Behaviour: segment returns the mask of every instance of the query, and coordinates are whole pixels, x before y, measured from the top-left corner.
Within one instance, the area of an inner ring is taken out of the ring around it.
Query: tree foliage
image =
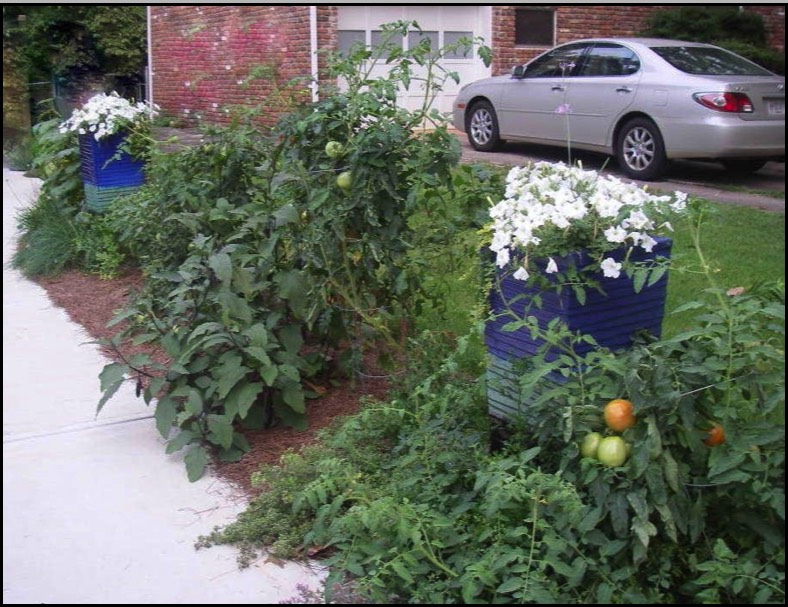
[[[4,37],[11,40],[29,79],[49,79],[51,74],[74,82],[94,73],[113,74],[132,78],[140,74],[146,62],[146,8],[140,5],[20,5],[3,6]]]

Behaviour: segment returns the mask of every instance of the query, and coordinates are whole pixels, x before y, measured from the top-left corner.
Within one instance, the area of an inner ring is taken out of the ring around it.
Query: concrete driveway
[[[675,161],[671,165],[664,180],[652,182],[637,182],[656,190],[679,190],[717,202],[742,205],[772,211],[785,212],[785,163],[768,162],[766,166],[754,174],[746,176],[731,176],[719,163],[694,161]],[[567,162],[567,151],[561,148],[505,142],[500,151],[489,153],[475,151],[470,145],[465,134],[457,132],[461,144],[463,162],[486,162],[507,166],[514,166],[533,161]],[[581,160],[585,168],[599,170],[623,177],[614,159],[600,154],[572,150],[572,161]],[[776,195],[782,191],[782,197]]]
[[[16,237],[16,214],[36,197],[37,181],[3,168],[3,603],[116,604],[185,604],[274,603],[298,597],[297,584],[318,588],[325,573],[296,564],[260,561],[241,571],[236,567],[236,549],[226,545],[196,552],[194,544],[197,537],[234,520],[246,503],[244,497],[209,474],[196,484],[187,481],[181,455],[166,456],[149,408],[128,389],[115,396],[96,419],[96,406],[100,396],[98,376],[106,361],[87,335],[48,299],[44,290],[9,267]]]

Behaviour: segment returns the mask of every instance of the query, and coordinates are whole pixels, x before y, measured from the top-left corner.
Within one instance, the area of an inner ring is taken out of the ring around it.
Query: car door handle
[[[561,91],[561,92],[565,90],[565,87],[561,85],[555,84],[557,85],[552,85],[551,90],[554,91]]]
[[[628,93],[632,92],[633,89],[627,86],[621,86],[616,89],[617,92],[624,93]]]

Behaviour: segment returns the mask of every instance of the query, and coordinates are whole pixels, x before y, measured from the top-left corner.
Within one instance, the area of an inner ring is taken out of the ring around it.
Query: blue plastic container
[[[667,273],[657,282],[636,293],[633,280],[623,275],[616,279],[599,276],[598,280],[604,293],[586,288],[586,303],[580,304],[571,288],[565,288],[560,292],[539,290],[522,281],[513,278],[510,273],[497,270],[495,283],[490,293],[490,302],[493,318],[485,326],[485,339],[489,355],[488,374],[488,398],[491,415],[507,420],[513,411],[521,411],[524,404],[517,393],[516,380],[512,375],[512,364],[521,359],[534,355],[544,344],[543,339],[533,338],[527,327],[509,332],[503,328],[516,319],[504,312],[510,307],[519,318],[534,316],[543,330],[555,317],[564,322],[570,330],[592,336],[600,346],[612,349],[623,349],[631,346],[636,333],[646,331],[656,337],[660,337],[667,289]],[[657,244],[650,253],[638,248],[630,253],[630,260],[641,261],[670,256],[672,242],[671,238],[657,238]],[[570,263],[582,268],[591,261],[586,254],[579,253],[557,261],[560,270]],[[592,349],[590,344],[579,344],[574,349],[581,356]],[[610,254],[614,259],[622,260],[627,251],[623,249]],[[548,350],[547,358],[552,359],[559,355]],[[536,295],[541,297],[541,306],[534,305]]]
[[[131,157],[127,152],[121,152],[118,158],[113,159],[118,152],[119,147],[125,139],[125,133],[119,133],[96,140],[92,134],[79,135],[81,163],[81,173],[84,182],[100,188],[116,188],[141,186],[144,182],[144,163]]]

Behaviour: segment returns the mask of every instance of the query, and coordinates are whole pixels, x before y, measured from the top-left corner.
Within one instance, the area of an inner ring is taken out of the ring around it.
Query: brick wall
[[[656,11],[674,9],[677,5],[631,5],[583,6],[558,5],[553,7],[556,13],[556,44],[586,37],[609,36],[636,36],[643,29],[650,14]],[[492,46],[494,50],[493,75],[508,73],[514,65],[528,61],[547,48],[519,47],[515,45],[515,6],[493,6]],[[770,46],[784,51],[785,29],[785,13],[783,5],[744,5],[744,10],[756,12],[763,17],[766,27]]]
[[[226,123],[229,119],[228,106],[267,103],[263,121],[270,122],[283,103],[274,96],[276,83],[285,83],[294,78],[309,77],[311,73],[309,15],[309,6],[151,6],[153,89],[154,100],[168,114],[182,118],[188,125],[199,119],[215,123]],[[299,87],[301,97],[308,96],[304,84]]]
[[[745,5],[744,9],[758,14],[763,18],[767,34],[767,41],[770,46],[781,51],[785,52],[785,7],[782,5]]]
[[[151,9],[153,88],[154,101],[167,113],[193,123],[197,117],[209,122],[226,123],[229,119],[228,106],[266,104],[266,122],[271,122],[286,103],[275,96],[277,82],[281,84],[296,78],[308,78],[311,73],[309,5],[174,6],[152,5]],[[588,36],[632,36],[640,32],[650,14],[676,5],[631,5],[555,5],[557,44]],[[494,51],[493,74],[508,73],[513,65],[530,60],[546,48],[515,46],[515,6],[494,5],[492,9],[492,38],[489,42]],[[772,46],[784,50],[784,7],[780,5],[746,5],[745,9],[763,15]],[[337,6],[319,5],[317,9],[318,48],[334,50],[337,43]],[[305,84],[299,87],[298,99],[309,99]],[[321,56],[319,67],[324,74],[325,60]]]
[[[644,26],[646,20],[651,13],[669,7],[656,5],[631,5],[622,6],[612,5],[599,6],[566,5],[554,7],[556,14],[556,44],[587,37],[608,36],[635,36]],[[493,6],[492,46],[494,50],[493,75],[508,73],[514,65],[526,62],[544,51],[548,47],[528,47],[515,45],[515,6]]]

